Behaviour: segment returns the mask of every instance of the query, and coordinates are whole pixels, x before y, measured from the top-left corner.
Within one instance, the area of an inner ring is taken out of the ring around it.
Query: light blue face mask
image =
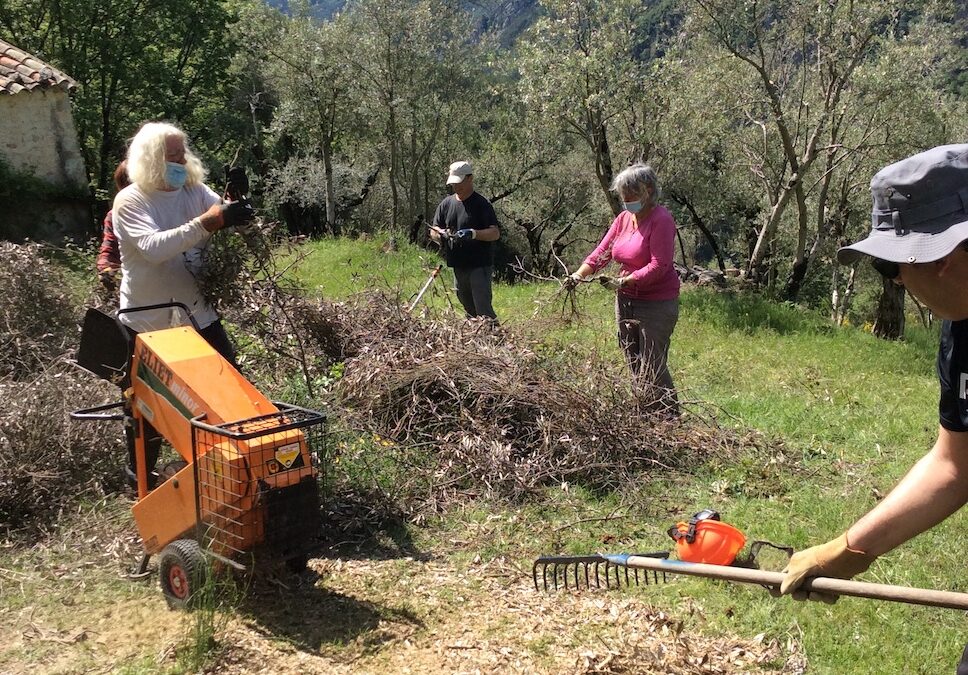
[[[626,210],[633,214],[638,213],[642,208],[642,201],[632,201],[630,202],[623,202],[623,205]]]
[[[169,187],[176,190],[184,186],[188,176],[186,166],[180,163],[166,162],[165,181]]]

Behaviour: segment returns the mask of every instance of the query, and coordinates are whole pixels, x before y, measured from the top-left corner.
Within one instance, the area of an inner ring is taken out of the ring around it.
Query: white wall
[[[87,180],[85,168],[71,114],[69,94],[59,88],[23,91],[12,95],[0,95],[0,154],[11,167],[19,171],[28,171],[40,178],[60,186],[86,188]]]

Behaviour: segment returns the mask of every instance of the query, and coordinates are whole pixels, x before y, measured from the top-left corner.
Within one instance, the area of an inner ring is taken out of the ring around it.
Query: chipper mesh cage
[[[232,560],[263,545],[274,555],[286,559],[298,557],[308,551],[318,530],[320,518],[318,488],[319,467],[323,466],[328,436],[325,416],[319,412],[291,406],[278,412],[215,426],[208,425],[196,419],[192,423],[196,509],[200,530],[198,538],[215,554]]]

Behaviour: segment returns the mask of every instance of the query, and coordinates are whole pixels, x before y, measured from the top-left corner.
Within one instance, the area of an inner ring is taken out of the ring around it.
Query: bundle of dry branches
[[[60,269],[42,256],[42,246],[35,244],[18,245],[0,241],[0,338],[0,377],[26,378],[47,367],[74,346],[79,307],[68,291],[70,287]]]
[[[432,507],[443,506],[452,496],[472,494],[517,499],[532,495],[546,485],[570,481],[601,489],[615,488],[655,469],[682,467],[711,453],[731,452],[740,441],[733,434],[688,412],[674,418],[640,404],[623,369],[573,354],[548,353],[539,343],[532,343],[484,322],[453,319],[417,320],[385,296],[357,297],[340,317],[353,357],[346,360],[345,375],[336,388],[341,411],[356,427],[390,440],[374,450],[398,465],[404,482],[393,486],[400,492],[412,491]]]
[[[0,380],[0,397],[5,403],[0,412],[0,532],[43,528],[52,523],[60,511],[83,495],[100,494],[105,489],[120,489],[121,477],[120,471],[125,455],[122,426],[73,422],[66,412],[117,397],[117,388],[89,376],[69,365],[60,363],[34,373],[30,380]]]

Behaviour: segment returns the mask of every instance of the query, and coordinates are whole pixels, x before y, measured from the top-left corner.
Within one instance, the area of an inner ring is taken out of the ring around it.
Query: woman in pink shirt
[[[622,266],[617,277],[603,277],[603,283],[616,291],[616,313],[619,343],[625,354],[635,382],[642,390],[645,400],[655,409],[677,413],[678,405],[676,393],[667,362],[671,337],[678,318],[680,281],[673,262],[676,225],[669,211],[657,203],[658,187],[656,174],[652,168],[643,164],[634,164],[615,176],[612,187],[623,201],[624,209],[615,219],[602,241],[570,278],[570,283],[574,284],[597,272],[614,260]]]

